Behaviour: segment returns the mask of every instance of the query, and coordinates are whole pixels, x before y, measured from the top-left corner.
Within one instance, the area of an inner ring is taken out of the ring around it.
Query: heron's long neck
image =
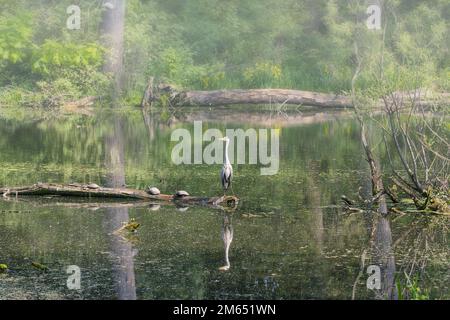
[[[229,158],[228,155],[229,141],[226,141],[225,146],[224,159],[224,164],[230,164]]]

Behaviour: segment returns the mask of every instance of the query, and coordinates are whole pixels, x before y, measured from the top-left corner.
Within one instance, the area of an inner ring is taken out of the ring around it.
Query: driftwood
[[[324,93],[286,89],[237,89],[223,90],[201,91],[186,91],[180,90],[169,84],[161,84],[154,86],[152,77],[145,91],[141,105],[144,107],[151,105],[152,102],[160,100],[165,95],[165,104],[167,100],[173,106],[216,106],[227,105],[250,104],[266,104],[299,105],[326,108],[353,108],[353,101],[351,96],[328,93]],[[450,96],[446,93],[434,98],[430,95],[424,95],[419,98],[411,95],[409,92],[397,93],[406,100],[413,98],[417,100],[416,103],[426,107],[438,103],[442,103],[446,104],[450,103]],[[380,100],[380,106],[384,100]]]
[[[147,201],[148,203],[163,202],[167,202],[182,205],[193,205],[229,207],[233,208],[237,206],[239,199],[234,196],[208,197],[185,196],[181,197],[179,196],[166,194],[152,195],[142,190],[126,188],[119,188],[93,187],[89,185],[75,183],[69,184],[38,183],[31,186],[18,187],[14,188],[0,188],[0,195],[4,198],[12,198],[20,196],[55,196],[100,198],[121,199]]]

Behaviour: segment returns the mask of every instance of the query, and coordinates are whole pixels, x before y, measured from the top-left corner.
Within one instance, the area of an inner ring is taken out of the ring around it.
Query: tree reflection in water
[[[114,231],[121,227],[123,222],[129,221],[128,208],[111,208],[107,210],[106,219],[104,223],[107,232],[110,236],[111,253],[113,260],[113,265],[114,279],[119,300],[136,300],[136,295],[134,260],[135,250],[133,249],[132,244],[119,235],[113,233]],[[105,164],[109,171],[106,180],[106,187],[121,187],[125,185],[124,145],[123,140],[122,122],[119,117],[115,117],[113,130],[105,139]]]
[[[378,265],[380,267],[381,275],[381,289],[374,292],[377,299],[382,299],[397,300],[398,298],[397,290],[395,284],[395,273],[396,269],[395,262],[395,258],[392,245],[392,235],[390,222],[384,215],[378,215],[374,220],[372,250],[372,264]]]

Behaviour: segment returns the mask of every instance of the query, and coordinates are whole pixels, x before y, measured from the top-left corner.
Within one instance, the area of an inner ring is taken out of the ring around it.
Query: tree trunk
[[[101,32],[104,46],[107,48],[107,53],[105,62],[103,66],[103,72],[112,74],[114,77],[115,90],[120,91],[122,87],[123,61],[124,41],[125,12],[126,0],[109,0],[103,2],[104,11],[101,24]]]

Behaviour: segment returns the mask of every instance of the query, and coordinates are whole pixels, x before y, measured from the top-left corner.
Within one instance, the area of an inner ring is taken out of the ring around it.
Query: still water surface
[[[227,128],[280,128],[280,169],[276,176],[261,176],[258,165],[235,165],[233,191],[241,200],[235,212],[202,207],[178,207],[170,205],[101,202],[97,199],[51,198],[26,198],[0,200],[0,262],[9,265],[9,273],[0,275],[0,299],[313,299],[320,298],[352,299],[396,298],[394,277],[401,277],[405,271],[414,275],[421,271],[420,286],[429,292],[430,298],[450,298],[449,245],[448,219],[415,216],[384,218],[368,214],[347,214],[339,207],[342,193],[355,198],[359,188],[362,195],[369,193],[368,170],[358,138],[358,125],[346,114],[295,113],[289,115],[267,112],[222,111],[194,110],[169,123],[156,116],[132,112],[126,115],[106,114],[90,117],[81,116],[37,121],[0,120],[0,187],[32,184],[39,181],[64,183],[77,182],[138,188],[153,184],[167,194],[183,188],[193,195],[214,196],[222,194],[218,173],[222,165],[174,165],[171,161],[171,151],[175,143],[170,141],[171,132],[178,127],[193,131],[193,120],[203,120],[203,128],[217,128],[223,131]],[[378,291],[368,291],[366,267],[371,264],[380,265],[382,273],[382,288]],[[66,269],[70,264],[81,267],[81,290],[68,290]],[[132,217],[142,224],[137,233],[124,237],[113,232]],[[229,244],[229,270],[218,270],[226,264],[225,248]],[[48,267],[47,273],[32,267],[31,262],[38,262]],[[360,265],[363,252],[367,259]]]

